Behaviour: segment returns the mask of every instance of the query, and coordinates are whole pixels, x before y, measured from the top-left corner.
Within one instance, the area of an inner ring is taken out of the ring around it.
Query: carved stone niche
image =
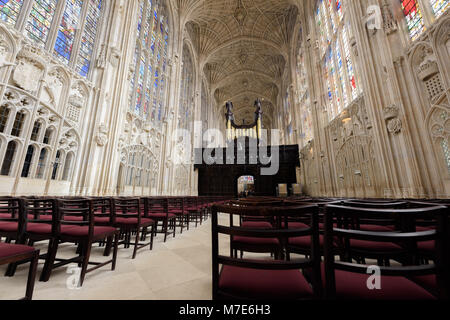
[[[418,78],[421,80],[430,100],[433,100],[440,96],[444,90],[438,65],[436,57],[432,49],[426,46],[421,46],[416,52],[414,56],[413,60]]]
[[[42,59],[40,55],[36,50],[29,46],[26,46],[18,53],[17,58],[17,64],[14,71],[12,75],[12,80],[14,84],[26,91],[32,93],[36,93],[39,88],[39,85],[44,75],[46,62]]]
[[[396,135],[400,133],[402,129],[402,122],[400,118],[399,117],[399,109],[396,105],[391,105],[391,106],[384,108],[383,112],[384,114],[384,119],[385,119],[388,131],[391,134]]]

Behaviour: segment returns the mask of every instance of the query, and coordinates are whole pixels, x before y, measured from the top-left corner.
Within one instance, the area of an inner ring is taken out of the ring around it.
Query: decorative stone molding
[[[98,146],[100,147],[104,147],[108,142],[108,135],[109,131],[106,125],[102,124],[98,126],[97,133],[95,137],[95,141],[96,141]]]
[[[396,135],[400,133],[402,129],[402,122],[400,118],[399,117],[399,108],[395,105],[391,105],[391,106],[384,108],[383,112],[385,121],[386,121],[387,128],[390,134]]]

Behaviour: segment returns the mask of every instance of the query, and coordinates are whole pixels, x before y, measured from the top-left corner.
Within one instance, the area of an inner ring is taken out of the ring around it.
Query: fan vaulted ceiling
[[[186,30],[198,54],[204,74],[210,84],[210,88],[216,101],[219,106],[224,105],[226,101],[232,101],[237,122],[244,120],[248,123],[253,121],[254,111],[254,101],[258,98],[263,99],[264,123],[266,127],[271,127],[272,121],[272,114],[277,104],[281,80],[286,64],[290,40],[297,20],[298,10],[289,0],[176,0],[177,5],[182,17],[186,19]]]

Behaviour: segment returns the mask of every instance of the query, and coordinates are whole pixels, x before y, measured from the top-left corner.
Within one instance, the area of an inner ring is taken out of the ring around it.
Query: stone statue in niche
[[[57,106],[59,101],[60,96],[62,91],[64,81],[62,75],[58,73],[59,72],[55,70],[48,75],[45,81],[46,82],[45,91],[48,95],[46,102],[50,102],[53,106]]]

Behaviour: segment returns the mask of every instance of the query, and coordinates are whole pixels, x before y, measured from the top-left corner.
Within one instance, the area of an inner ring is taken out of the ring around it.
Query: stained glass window
[[[450,6],[450,1],[448,0],[430,0],[430,5],[431,3],[432,10],[436,18],[438,18],[444,13],[445,13]]]
[[[57,4],[59,0],[35,0],[34,2],[25,28],[27,36],[34,42],[41,45],[45,45],[51,27],[52,21],[54,17]]]
[[[0,0],[0,19],[10,25],[15,25],[16,22],[23,4],[23,0]]]
[[[86,77],[89,72],[97,34],[99,27],[99,23],[101,15],[102,5],[102,0],[89,0],[88,6],[88,10],[84,26],[83,36],[82,34],[76,69],[76,71],[82,76]]]
[[[56,55],[63,63],[68,64],[71,58],[72,50],[75,39],[76,33],[80,28],[80,21],[81,13],[83,5],[83,0],[66,0],[66,3],[64,12],[58,32],[54,50]]]
[[[403,12],[406,19],[406,23],[407,25],[410,38],[414,41],[420,36],[425,29],[425,27],[421,11],[417,0],[400,0],[402,5]]]
[[[350,27],[345,21],[345,3],[341,0],[317,0],[316,16],[317,30],[320,46],[320,55],[323,60],[323,69],[324,85],[326,93],[326,101],[330,121],[337,116],[361,93],[361,89],[358,84],[351,52],[349,41],[350,36],[349,32]]]
[[[150,119],[160,125],[164,111],[166,95],[166,88],[167,76],[166,71],[168,30],[164,10],[163,1],[149,0],[141,0],[139,6],[139,14],[137,30],[137,43],[133,65],[139,64],[136,68],[135,73],[130,82],[130,104],[134,113],[139,116],[145,119]]]

